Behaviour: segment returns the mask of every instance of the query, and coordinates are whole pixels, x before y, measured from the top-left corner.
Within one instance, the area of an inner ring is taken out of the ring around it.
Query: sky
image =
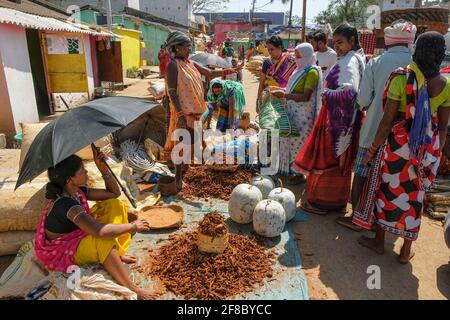
[[[270,0],[257,0],[255,7],[260,9],[255,11],[262,12],[285,12],[290,10],[290,4],[283,5],[280,0],[274,0],[274,4],[270,4]],[[326,9],[330,0],[307,0],[307,22],[312,22],[313,18],[320,12]],[[220,11],[231,12],[240,12],[244,11],[249,12],[251,5],[252,0],[231,0],[227,5],[226,3],[227,8]],[[302,15],[303,0],[294,0],[293,9],[293,15],[303,16]]]

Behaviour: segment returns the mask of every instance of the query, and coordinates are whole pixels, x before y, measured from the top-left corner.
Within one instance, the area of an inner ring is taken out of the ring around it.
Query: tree
[[[302,22],[302,17],[301,17],[298,15],[293,15],[292,18],[292,26],[296,27],[301,26]]]
[[[210,12],[217,11],[221,9],[226,8],[226,3],[227,3],[231,0],[193,0],[193,13],[196,14],[200,12]]]
[[[340,24],[346,22],[356,26],[360,28],[362,27],[366,27],[366,22],[367,16],[366,9],[371,5],[380,5],[382,1],[378,0],[332,0],[329,5],[327,9],[321,12],[315,19],[316,23],[323,25],[330,23],[333,28],[338,26]]]

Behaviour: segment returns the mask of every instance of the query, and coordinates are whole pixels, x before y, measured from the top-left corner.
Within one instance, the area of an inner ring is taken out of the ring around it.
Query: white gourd
[[[260,190],[256,187],[249,184],[241,184],[236,186],[231,195],[230,200],[228,204],[228,209],[231,219],[237,223],[242,224],[246,224],[252,222],[253,212],[256,206],[263,198]]]
[[[261,191],[263,198],[264,199],[268,199],[267,198],[269,194],[275,187],[275,185],[273,181],[270,177],[258,175],[251,180],[251,184],[255,186]]]
[[[279,236],[283,231],[285,225],[286,219],[286,215],[283,207],[279,202],[272,200],[268,199],[260,202],[256,207],[253,214],[253,226],[256,233],[262,236],[271,238]]]
[[[281,180],[279,180],[280,188],[277,188],[271,191],[268,196],[268,199],[276,201],[280,203],[283,207],[285,211],[286,217],[286,223],[294,218],[296,213],[296,198],[294,194],[291,190],[284,188]]]

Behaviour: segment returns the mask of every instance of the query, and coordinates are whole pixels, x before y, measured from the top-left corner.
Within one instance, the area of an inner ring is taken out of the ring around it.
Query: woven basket
[[[229,238],[228,233],[225,235],[221,237],[211,237],[204,234],[200,232],[198,232],[197,237],[197,246],[199,251],[203,253],[210,253],[217,254],[222,253],[225,251],[229,244],[228,240]]]

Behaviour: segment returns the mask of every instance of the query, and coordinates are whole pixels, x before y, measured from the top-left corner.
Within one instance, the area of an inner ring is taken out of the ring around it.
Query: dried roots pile
[[[205,235],[216,238],[224,236],[228,233],[228,228],[226,224],[223,216],[216,212],[210,212],[204,216],[203,220],[199,224],[198,231]]]
[[[195,197],[198,198],[216,198],[228,201],[233,190],[238,184],[249,183],[252,177],[251,173],[240,171],[233,172],[216,171],[211,168],[211,166],[203,165],[205,166],[190,167],[183,179],[185,184],[181,193],[182,196],[187,199]]]
[[[272,266],[275,255],[259,244],[255,239],[235,234],[229,233],[229,246],[222,254],[203,254],[199,252],[196,245],[197,237],[197,232],[188,232],[171,237],[167,243],[155,252],[151,251],[143,271],[147,276],[156,277],[163,283],[166,288],[178,296],[187,299],[211,299],[220,300],[232,297],[245,292],[250,292],[263,283],[265,279],[273,276]]]

